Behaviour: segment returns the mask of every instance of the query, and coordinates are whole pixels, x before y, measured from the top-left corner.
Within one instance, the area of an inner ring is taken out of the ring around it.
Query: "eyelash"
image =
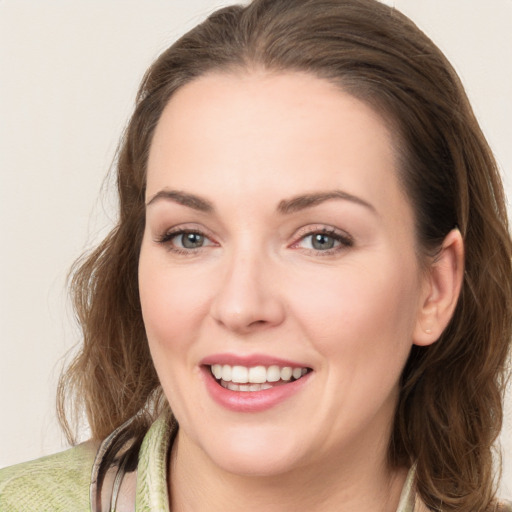
[[[200,230],[191,228],[180,228],[166,232],[157,238],[156,242],[167,247],[169,251],[182,255],[193,255],[207,247],[215,244],[210,237]],[[328,256],[347,249],[354,246],[354,240],[349,234],[340,232],[333,228],[322,227],[316,228],[307,227],[307,231],[299,232],[297,241],[294,242],[289,246],[294,249],[300,249],[299,244],[308,238],[317,235],[324,235],[334,240],[338,245],[328,249],[323,250],[312,248],[303,248],[309,253],[321,256]],[[209,244],[193,248],[185,248],[174,245],[171,240],[184,235],[198,235],[211,242]]]
[[[314,228],[308,227],[306,232],[299,233],[299,239],[290,246],[293,248],[299,248],[299,244],[304,241],[309,237],[313,237],[316,235],[323,235],[333,239],[334,243],[338,243],[338,245],[329,249],[321,250],[313,248],[303,248],[309,253],[320,256],[329,256],[354,246],[354,239],[347,233],[343,233],[333,228],[322,227]],[[313,244],[313,239],[310,243]]]
[[[157,238],[156,241],[158,243],[167,246],[168,250],[176,253],[182,255],[193,255],[205,247],[203,246],[192,248],[185,248],[177,246],[172,243],[172,240],[180,236],[192,234],[193,235],[197,235],[202,237],[206,240],[210,240],[211,241],[210,237],[200,230],[191,228],[178,228],[178,229],[166,232],[162,235]],[[209,246],[214,244],[208,244]]]

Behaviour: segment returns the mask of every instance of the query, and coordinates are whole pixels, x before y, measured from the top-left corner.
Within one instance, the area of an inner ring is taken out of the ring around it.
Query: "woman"
[[[511,246],[501,182],[494,161],[455,72],[437,48],[403,15],[373,0],[257,0],[247,6],[221,9],[163,53],[147,72],[118,157],[119,223],[99,247],[78,264],[73,280],[74,297],[84,334],[83,349],[60,383],[62,422],[70,430],[64,411],[67,396],[86,411],[94,440],[62,454],[3,471],[0,481],[0,510],[133,510],[253,510],[301,510],[466,511],[509,510],[495,500],[492,446],[501,426],[503,389],[510,346]]]

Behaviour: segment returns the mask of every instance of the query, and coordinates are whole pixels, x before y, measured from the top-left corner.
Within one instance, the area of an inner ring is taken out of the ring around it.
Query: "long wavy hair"
[[[427,254],[437,249],[449,231],[458,226],[465,242],[465,272],[462,290],[453,318],[437,343],[427,347],[414,346],[403,372],[388,460],[395,466],[417,464],[417,490],[431,510],[483,511],[491,508],[496,484],[493,468],[493,444],[501,429],[503,395],[508,372],[511,331],[512,289],[511,246],[503,188],[495,160],[477,122],[459,78],[439,49],[403,14],[374,0],[254,0],[250,5],[221,8],[166,50],[147,71],[137,96],[135,109],[119,146],[116,163],[119,200],[119,221],[101,244],[74,264],[71,285],[75,309],[84,336],[80,351],[61,378],[58,394],[58,407],[62,425],[72,440],[73,419],[84,410],[95,438],[101,439],[133,415],[132,431],[142,433],[166,404],[150,355],[140,308],[137,273],[139,253],[145,222],[144,201],[148,153],[156,124],[174,91],[208,72],[241,71],[257,66],[273,72],[301,71],[329,81],[376,109],[398,134],[399,177],[415,211],[418,246]]]

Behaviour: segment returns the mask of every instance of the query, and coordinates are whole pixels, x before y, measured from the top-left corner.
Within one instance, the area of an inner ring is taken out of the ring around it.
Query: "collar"
[[[169,449],[174,439],[178,429],[177,423],[170,414],[162,414],[151,427],[145,437],[140,449],[137,480],[135,507],[137,512],[145,512],[156,511],[169,512],[169,501],[167,481],[168,470],[167,466]]]

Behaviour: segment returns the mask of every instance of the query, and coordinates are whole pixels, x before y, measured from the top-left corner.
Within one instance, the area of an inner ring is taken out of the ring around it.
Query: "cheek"
[[[296,311],[295,317],[301,322],[301,329],[307,332],[309,338],[315,340],[316,348],[328,358],[346,359],[349,354],[352,363],[359,359],[367,366],[372,359],[378,365],[378,358],[389,358],[395,356],[397,350],[407,354],[410,349],[415,322],[418,287],[415,280],[416,273],[415,266],[409,262],[402,261],[384,265],[381,257],[378,264],[348,265],[337,272],[318,273],[315,278],[307,282],[297,283],[297,289],[292,294]]]
[[[199,286],[199,279],[187,272],[171,268],[165,260],[165,256],[155,255],[142,249],[139,265],[139,290],[143,317],[147,335],[152,353],[162,350],[177,352],[183,349],[190,340],[199,323],[199,319],[205,307],[206,296],[203,279],[203,284]]]
[[[187,272],[179,271],[169,266],[165,253],[159,254],[149,250],[145,251],[143,246],[139,263],[139,289],[143,318],[152,359],[160,381],[172,409],[183,416],[183,406],[187,401],[189,390],[179,385],[186,380],[190,368],[194,369],[193,354],[190,350],[198,336],[198,327],[205,295],[197,285],[197,280]]]

